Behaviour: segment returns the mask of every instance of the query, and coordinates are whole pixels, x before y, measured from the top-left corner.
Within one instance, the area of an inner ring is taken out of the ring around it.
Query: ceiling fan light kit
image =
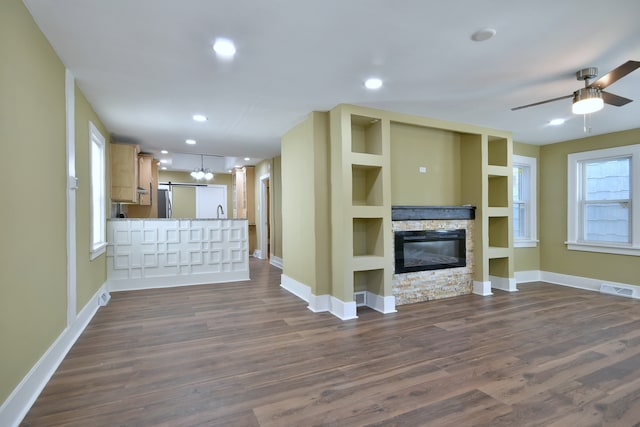
[[[575,114],[590,114],[598,111],[602,109],[604,105],[602,95],[600,90],[596,88],[587,87],[575,91],[573,95],[573,99],[572,112]]]
[[[602,109],[605,103],[611,105],[619,107],[633,101],[627,98],[604,91],[604,89],[640,67],[640,61],[629,60],[593,82],[588,81],[598,76],[598,69],[595,67],[584,68],[576,73],[576,78],[581,81],[585,81],[585,87],[577,90],[571,95],[567,95],[534,103],[512,108],[513,111],[569,98],[573,98],[572,111],[575,114],[580,114],[584,115],[596,112]]]

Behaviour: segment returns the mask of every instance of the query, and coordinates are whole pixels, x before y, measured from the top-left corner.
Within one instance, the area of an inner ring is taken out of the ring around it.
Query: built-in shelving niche
[[[354,165],[352,167],[352,204],[355,206],[383,206],[383,202],[382,168],[378,166]]]
[[[489,266],[489,275],[498,277],[502,277],[506,278],[510,277],[509,270],[510,270],[509,263],[509,257],[501,257],[499,258],[493,258],[488,260]]]
[[[508,207],[510,194],[509,189],[508,176],[488,176],[488,207]]]
[[[351,115],[351,151],[354,153],[362,153],[380,155],[382,154],[382,135],[381,120],[377,118]]]
[[[366,291],[378,295],[384,295],[384,269],[373,269],[375,270],[355,271],[354,274],[354,292],[362,292]]]
[[[384,256],[384,244],[383,223],[382,218],[353,218],[353,256],[376,256],[380,257]]]
[[[488,138],[488,165],[505,167],[508,166],[508,141],[506,138],[490,136]]]
[[[488,217],[488,227],[489,247],[509,248],[509,220],[507,216],[500,216],[498,217]]]

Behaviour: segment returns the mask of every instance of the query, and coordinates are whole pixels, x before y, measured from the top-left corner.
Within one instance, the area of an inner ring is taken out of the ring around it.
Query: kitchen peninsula
[[[111,218],[107,225],[108,240],[107,255],[107,279],[110,291],[132,290],[249,280],[248,221],[244,219],[206,219],[184,218],[155,219]]]

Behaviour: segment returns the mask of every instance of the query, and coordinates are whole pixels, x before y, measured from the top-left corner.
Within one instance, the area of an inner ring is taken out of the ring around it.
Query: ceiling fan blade
[[[622,106],[632,102],[632,100],[627,98],[616,95],[608,92],[603,91],[601,92],[603,99],[604,102],[610,105],[617,106]]]
[[[640,61],[630,60],[616,68],[610,72],[601,77],[594,82],[588,85],[588,87],[595,87],[600,89],[604,89],[635,70],[640,67]]]
[[[548,103],[564,99],[571,98],[573,97],[573,93],[569,95],[563,96],[538,102],[521,106],[513,108],[510,110],[514,111],[539,105]]]

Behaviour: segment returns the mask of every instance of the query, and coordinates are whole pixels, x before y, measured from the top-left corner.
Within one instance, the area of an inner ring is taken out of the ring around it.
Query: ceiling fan
[[[607,87],[640,67],[640,61],[629,60],[598,79],[590,83],[589,80],[594,79],[598,74],[598,69],[595,67],[591,67],[580,70],[576,74],[577,79],[585,82],[585,87],[574,91],[572,94],[542,101],[517,107],[510,109],[513,111],[539,105],[564,99],[573,98],[572,110],[574,114],[588,114],[600,110],[604,103],[616,106],[623,106],[633,100],[604,91]]]

